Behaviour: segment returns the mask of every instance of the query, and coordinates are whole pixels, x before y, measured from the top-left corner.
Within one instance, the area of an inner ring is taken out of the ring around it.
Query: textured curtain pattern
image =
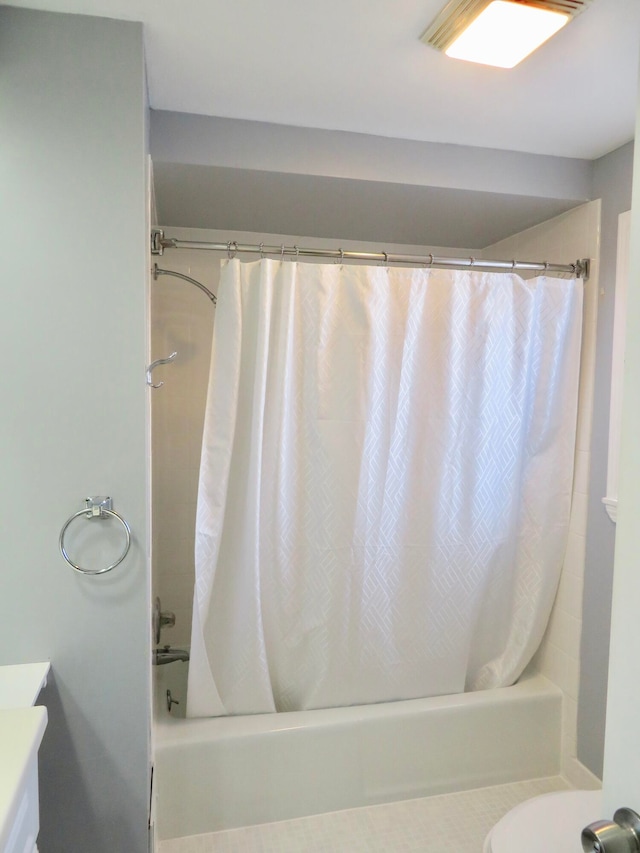
[[[248,263],[224,262],[217,309],[197,511],[196,578],[188,701],[189,716],[254,713],[371,703],[503,686],[515,682],[540,643],[552,606],[567,541],[572,485],[581,335],[582,282],[543,278],[524,281],[516,275],[264,261]]]

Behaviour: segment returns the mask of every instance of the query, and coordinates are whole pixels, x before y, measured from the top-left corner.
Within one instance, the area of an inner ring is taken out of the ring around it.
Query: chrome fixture
[[[156,596],[152,614],[152,623],[154,640],[156,645],[159,645],[161,641],[161,631],[163,627],[174,627],[176,620],[175,614],[170,611],[162,611],[161,606],[161,602],[158,596]]]
[[[457,258],[430,254],[426,256],[405,255],[382,252],[346,251],[339,248],[335,249],[302,248],[297,246],[241,244],[235,241],[220,243],[201,241],[190,241],[166,237],[161,229],[153,229],[151,254],[162,254],[165,249],[193,249],[225,252],[229,258],[245,253],[259,255],[262,259],[267,255],[278,256],[282,261],[285,257],[300,258],[321,258],[332,259],[338,262],[353,260],[367,261],[371,263],[402,264],[424,267],[509,271],[537,271],[543,274],[565,274],[587,280],[589,273],[589,259],[580,259],[570,264],[563,264],[510,260],[492,260],[472,257],[466,258]]]
[[[214,305],[217,303],[217,296],[200,282],[191,277],[181,273],[164,269],[160,269],[157,264],[154,264],[152,273],[155,281],[162,275],[172,276],[183,280],[194,285],[207,295]],[[152,230],[152,248],[153,246],[153,236],[154,232]],[[158,254],[162,254],[162,250],[155,253]]]
[[[172,709],[172,705],[179,705],[181,701],[173,699],[170,689],[166,689],[166,698],[167,708],[170,713]]]
[[[189,651],[178,649],[171,649],[170,645],[166,645],[161,649],[153,649],[152,661],[153,665],[163,665],[179,661],[185,662],[189,660]]]
[[[175,350],[172,354],[165,358],[160,358],[152,362],[146,369],[146,384],[150,387],[158,389],[163,386],[164,382],[162,381],[156,384],[153,383],[151,376],[153,370],[160,365],[166,364],[171,362],[176,358],[178,353]]]
[[[59,549],[62,556],[69,565],[76,571],[82,574],[89,575],[103,574],[110,571],[122,562],[128,553],[131,542],[131,530],[126,520],[113,510],[111,496],[93,496],[85,499],[85,508],[71,515],[62,527],[59,537]],[[64,541],[65,533],[72,522],[81,515],[90,520],[114,518],[123,526],[126,539],[124,549],[116,561],[101,569],[85,569],[71,560],[66,549]]]
[[[615,813],[612,821],[597,821],[588,825],[582,832],[581,838],[583,850],[587,853],[638,853],[640,849],[640,816],[630,808],[620,808]]]

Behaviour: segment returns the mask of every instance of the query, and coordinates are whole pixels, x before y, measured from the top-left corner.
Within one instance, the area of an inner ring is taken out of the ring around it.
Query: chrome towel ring
[[[121,563],[129,552],[131,541],[131,530],[125,519],[112,509],[112,498],[100,496],[98,497],[89,497],[85,499],[86,507],[70,516],[63,526],[59,536],[59,547],[61,555],[74,570],[85,575],[96,575],[105,573],[110,571]],[[120,522],[125,531],[126,540],[124,549],[116,561],[106,567],[99,569],[86,569],[73,562],[70,558],[64,544],[64,536],[71,523],[81,515],[90,520],[97,519],[113,518]]]

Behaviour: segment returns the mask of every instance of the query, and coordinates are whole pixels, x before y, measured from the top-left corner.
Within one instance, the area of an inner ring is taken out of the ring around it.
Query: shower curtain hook
[[[264,259],[264,242],[261,242],[259,245],[260,257],[262,259]]]
[[[228,241],[226,245],[227,249],[227,255],[229,260],[231,260],[232,256],[231,255],[231,241]]]
[[[284,244],[285,243],[281,244],[281,262],[285,261],[284,260],[285,246]]]
[[[296,262],[298,262],[299,256],[299,248],[298,246],[294,244],[294,248],[296,253]]]
[[[382,252],[382,253],[384,257],[384,262],[385,266],[388,266],[388,253],[385,251]]]
[[[429,266],[432,266],[434,262],[434,257],[432,253],[430,253],[429,256]]]
[[[344,259],[344,250],[341,248],[339,249],[340,253],[340,261],[341,265],[343,265]]]

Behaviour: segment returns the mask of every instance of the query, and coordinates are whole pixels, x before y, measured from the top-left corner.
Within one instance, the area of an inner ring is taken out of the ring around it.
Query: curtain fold
[[[582,316],[582,282],[543,278],[526,281],[512,274],[293,263],[265,259],[255,263],[224,262],[218,298],[202,453],[196,529],[196,577],[188,701],[189,716],[253,713],[370,703],[503,686],[515,682],[535,651],[548,621],[566,546],[572,488]]]

